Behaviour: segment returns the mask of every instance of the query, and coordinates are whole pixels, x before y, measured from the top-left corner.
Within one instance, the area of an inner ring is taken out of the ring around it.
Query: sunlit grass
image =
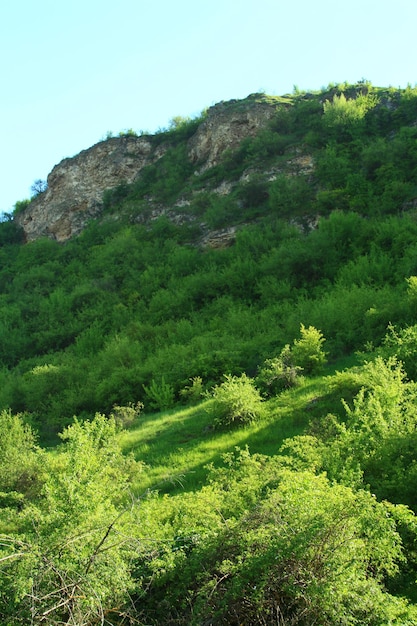
[[[251,452],[272,455],[277,453],[284,439],[292,437],[305,431],[311,421],[325,415],[333,409],[339,413],[341,406],[340,399],[329,392],[331,376],[322,376],[311,379],[305,379],[300,386],[288,390],[265,402],[265,414],[264,418],[247,426],[225,430],[215,430],[212,425],[210,416],[206,409],[210,400],[205,400],[198,405],[174,409],[158,413],[140,415],[134,425],[128,430],[121,433],[120,442],[124,451],[131,454],[145,466],[136,488],[140,492],[152,489],[173,493],[179,490],[198,490],[206,481],[209,464],[221,465],[223,454],[232,451],[237,447],[243,448],[247,446]]]

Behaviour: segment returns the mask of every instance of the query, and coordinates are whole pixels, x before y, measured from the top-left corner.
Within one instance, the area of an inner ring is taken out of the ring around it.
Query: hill
[[[295,93],[278,98],[256,93],[244,100],[219,103],[193,120],[176,119],[169,128],[151,136],[130,133],[107,139],[56,166],[34,199],[16,203],[15,211],[0,224],[0,435],[0,537],[0,613],[4,624],[223,624],[416,624],[416,538],[415,456],[417,239],[417,89],[378,88],[364,82],[331,86],[316,93]]]

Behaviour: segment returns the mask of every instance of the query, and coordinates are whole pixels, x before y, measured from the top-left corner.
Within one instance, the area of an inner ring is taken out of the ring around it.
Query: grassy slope
[[[219,431],[212,428],[206,407],[210,400],[205,400],[196,406],[173,409],[164,412],[140,415],[130,429],[122,432],[120,442],[124,452],[133,454],[135,459],[145,464],[142,480],[136,486],[137,492],[142,493],[148,489],[157,489],[163,492],[176,493],[198,489],[205,483],[209,464],[222,465],[222,454],[247,446],[251,453],[270,455],[276,454],[284,440],[306,432],[311,422],[330,413],[343,415],[344,411],[339,393],[330,391],[335,372],[353,364],[354,356],[328,366],[321,376],[306,378],[301,386],[288,390],[265,402],[267,414],[262,420],[243,427]]]

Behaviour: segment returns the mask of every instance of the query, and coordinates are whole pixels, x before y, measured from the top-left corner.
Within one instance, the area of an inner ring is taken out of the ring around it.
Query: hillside
[[[417,624],[416,447],[417,339],[417,89],[378,88],[365,82],[276,97],[256,93],[244,100],[218,103],[193,120],[178,119],[155,135],[128,133],[109,138],[54,167],[46,188],[29,201],[16,202],[15,211],[0,223],[0,363],[0,616],[3,624],[168,624],[393,625]]]

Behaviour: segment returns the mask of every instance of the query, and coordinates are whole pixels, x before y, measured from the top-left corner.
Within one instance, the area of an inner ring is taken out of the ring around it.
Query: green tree
[[[129,493],[130,481],[137,469],[133,461],[123,456],[117,444],[115,421],[97,413],[94,419],[83,424],[76,422],[62,433],[64,444],[57,454],[46,456],[44,470],[46,475],[43,489],[38,498],[13,515],[10,509],[1,510],[0,525],[2,530],[0,554],[0,616],[3,624],[88,624],[110,622],[124,610],[132,585],[130,562],[136,548],[132,532],[135,525],[133,500]]]

